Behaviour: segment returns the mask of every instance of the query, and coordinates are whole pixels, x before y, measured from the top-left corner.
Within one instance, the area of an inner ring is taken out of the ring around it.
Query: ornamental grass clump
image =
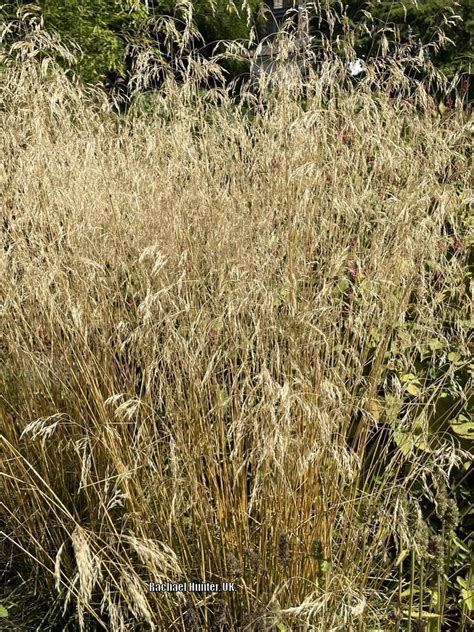
[[[375,61],[357,85],[347,79],[343,58],[324,59],[320,71],[303,76],[282,68],[275,83],[243,86],[240,101],[223,88],[201,89],[208,60],[190,61],[182,77],[168,70],[143,111],[143,96],[136,95],[125,115],[99,91],[72,81],[54,61],[26,48],[21,65],[14,54],[1,69],[4,86],[1,109],[0,352],[2,603],[10,621],[43,629],[170,630],[333,630],[406,629],[427,621],[438,629],[472,622],[472,595],[456,577],[470,583],[465,522],[465,477],[471,457],[469,421],[469,286],[466,268],[472,236],[469,120],[460,104],[442,116],[423,82],[411,84],[393,59]],[[149,583],[230,582],[237,590],[217,594],[149,591]],[[445,511],[438,519],[432,481],[443,489]]]

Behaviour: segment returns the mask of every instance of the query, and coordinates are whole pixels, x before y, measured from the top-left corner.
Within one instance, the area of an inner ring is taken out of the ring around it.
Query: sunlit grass
[[[421,86],[411,101],[378,89],[376,67],[356,89],[343,78],[343,66],[335,62],[307,81],[303,102],[294,71],[282,77],[278,87],[245,95],[246,107],[233,103],[224,91],[199,92],[193,78],[178,85],[170,76],[145,117],[138,99],[127,116],[117,115],[104,96],[71,83],[52,63],[48,69],[31,60],[5,70],[6,87],[1,113],[2,248],[0,252],[0,416],[2,431],[1,523],[5,538],[1,558],[7,592],[19,587],[39,595],[46,612],[58,602],[78,628],[121,630],[290,629],[326,630],[399,629],[414,591],[399,604],[401,551],[433,561],[433,553],[422,548],[423,522],[410,492],[437,477],[448,480],[450,469],[468,458],[455,440],[421,431],[432,452],[400,440],[444,388],[443,377],[434,382],[416,366],[417,346],[455,340],[460,359],[468,357],[468,316],[450,304],[448,296],[467,305],[464,271],[468,249],[464,209],[471,198],[468,119],[459,106],[442,117]],[[238,592],[216,594],[148,593],[147,582],[236,581]]]

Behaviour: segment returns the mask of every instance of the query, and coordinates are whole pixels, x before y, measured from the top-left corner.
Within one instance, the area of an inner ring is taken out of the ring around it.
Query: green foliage
[[[238,40],[247,40],[250,35],[250,21],[257,11],[261,0],[249,0],[246,7],[237,7],[234,3],[228,0],[194,0],[193,5],[193,16],[197,27],[210,53],[215,49],[222,53],[222,47],[217,44],[223,40],[231,41]],[[224,60],[223,66],[232,77],[248,70],[247,65],[237,60]]]
[[[359,32],[358,43],[362,53],[374,54],[381,43],[381,34],[389,32],[402,42],[412,41],[415,45],[421,42],[424,46],[434,42],[441,48],[433,51],[432,62],[447,74],[453,74],[458,70],[469,72],[474,60],[474,21],[471,0],[425,0],[421,2],[413,2],[409,0],[400,0],[396,2],[385,0],[370,0],[362,3],[351,0],[345,4],[351,24]],[[376,25],[380,35],[374,40],[367,35],[364,24]]]
[[[128,71],[127,62],[127,44],[145,38],[147,45],[156,44],[156,36],[151,25],[153,20],[162,16],[175,16],[178,25],[186,23],[189,14],[202,36],[204,44],[209,44],[210,53],[218,40],[248,39],[250,32],[249,27],[253,13],[257,11],[259,0],[252,0],[246,5],[237,7],[227,0],[198,0],[192,3],[182,3],[171,0],[148,2],[137,0],[39,0],[37,6],[26,2],[10,2],[2,6],[1,12],[5,20],[14,20],[21,13],[39,11],[47,31],[57,34],[62,42],[74,50],[78,61],[77,70],[84,80],[91,82],[102,81],[110,76],[126,77]],[[226,64],[234,73],[243,70],[237,63]],[[20,37],[20,28],[9,38],[10,42]]]
[[[127,41],[147,18],[147,12],[145,6],[133,0],[40,0],[34,6],[27,2],[10,2],[1,7],[4,19],[9,20],[21,19],[24,15],[35,16],[42,19],[45,30],[58,36],[61,42],[74,52],[77,62],[77,70],[85,81],[95,82],[104,80],[110,73],[122,75],[126,72],[125,62]],[[17,26],[7,41],[20,38],[24,28]]]
[[[214,44],[221,40],[236,40],[249,38],[250,26],[257,24],[262,4],[261,0],[251,0],[241,5],[228,0],[195,0],[191,2],[178,2],[174,0],[157,0],[146,2],[142,0],[38,0],[37,4],[47,29],[59,35],[62,43],[78,48],[78,72],[87,81],[101,81],[110,76],[126,76],[128,71],[127,62],[127,43],[145,34],[152,43],[153,38],[149,24],[150,19],[166,15],[182,18],[191,10],[193,21],[211,51]],[[381,48],[384,35],[401,42],[427,45],[433,41],[436,45],[431,52],[433,63],[449,75],[458,70],[469,72],[474,58],[474,20],[469,0],[430,0],[416,3],[406,0],[396,2],[368,0],[364,4],[351,0],[344,5],[348,17],[341,20],[340,28],[350,27],[354,32],[354,42],[360,54],[373,55]],[[1,10],[6,19],[13,19],[18,8],[30,11],[36,6],[24,1],[4,3]],[[233,61],[223,64],[234,74],[245,71],[246,67]],[[340,3],[330,2],[336,13],[341,11]],[[375,30],[375,37],[367,33]]]
[[[162,569],[172,577],[199,578],[205,558],[214,577],[242,576],[242,598],[228,604],[236,624],[248,628],[246,606],[277,605],[263,614],[263,625],[316,629],[362,629],[367,617],[367,629],[393,629],[386,612],[396,606],[401,625],[419,620],[443,630],[442,613],[462,617],[471,601],[468,567],[471,491],[465,479],[470,433],[466,432],[469,348],[468,253],[470,246],[469,129],[458,107],[443,119],[431,108],[387,98],[362,83],[357,94],[340,86],[345,77],[332,77],[336,98],[324,97],[326,78],[316,75],[304,109],[291,81],[281,97],[253,108],[253,118],[218,90],[201,90],[204,63],[191,69],[186,83],[166,81],[162,90],[137,95],[137,113],[118,118],[101,92],[71,83],[42,57],[11,69],[3,106],[7,217],[0,229],[5,254],[1,298],[8,309],[1,323],[0,415],[6,437],[4,521],[10,537],[4,556],[13,585],[29,597],[23,577],[31,577],[48,608],[70,595],[80,617],[88,601],[99,617],[124,616],[117,629],[139,629],[138,617],[170,631],[182,615],[180,607],[146,591],[146,581]],[[196,629],[207,629],[214,605],[209,599],[195,610]],[[95,577],[86,578],[80,553],[93,562]],[[310,609],[286,621],[295,603],[306,603]],[[90,595],[78,600],[74,589],[91,581]],[[172,557],[152,548],[158,541],[176,553]],[[53,575],[63,580],[64,591],[58,597]]]
[[[197,0],[193,4],[194,8],[196,23],[206,42],[213,42],[224,39],[232,40],[249,38],[249,31],[245,15],[242,10],[237,10],[236,6],[228,2],[228,0],[220,0],[212,3],[208,0]],[[252,7],[255,11],[259,3],[258,0],[253,0]]]
[[[46,1],[42,0],[40,4],[44,16],[46,28],[60,33],[62,39],[66,42],[71,42],[80,46],[81,52],[78,57],[79,63],[79,71],[85,80],[90,81],[102,79],[110,72],[125,74],[125,53],[126,37],[138,27],[140,21],[146,19],[146,9],[132,0],[50,0]]]

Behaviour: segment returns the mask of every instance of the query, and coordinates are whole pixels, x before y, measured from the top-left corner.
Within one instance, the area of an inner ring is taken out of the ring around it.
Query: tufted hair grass
[[[121,115],[100,91],[70,80],[55,63],[25,52],[22,62],[5,65],[1,119],[2,247],[0,251],[0,418],[2,429],[1,523],[5,594],[20,602],[27,593],[39,595],[43,630],[58,620],[74,629],[238,630],[400,629],[397,555],[406,548],[420,554],[412,525],[418,514],[410,503],[411,490],[433,472],[444,478],[467,457],[457,442],[423,431],[428,451],[394,442],[393,433],[416,422],[443,387],[443,379],[431,386],[422,375],[407,401],[399,375],[416,373],[416,346],[452,336],[463,351],[469,343],[466,319],[445,297],[467,297],[464,281],[467,247],[464,209],[472,195],[469,162],[469,119],[459,106],[442,116],[423,84],[410,84],[411,99],[403,91],[405,76],[392,60],[382,74],[375,63],[356,87],[346,78],[342,61],[328,60],[304,81],[286,64],[275,85],[244,86],[238,103],[225,89],[200,90],[208,61],[200,60],[186,81],[168,73],[156,94],[135,97],[127,115]],[[238,592],[217,594],[149,593],[148,582],[236,581]],[[395,422],[382,391],[405,404]],[[455,255],[448,259],[439,243],[454,244]]]

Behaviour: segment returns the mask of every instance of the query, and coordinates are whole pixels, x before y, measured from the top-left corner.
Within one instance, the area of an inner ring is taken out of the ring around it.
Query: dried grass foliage
[[[2,192],[0,421],[2,426],[1,522],[13,568],[33,569],[46,595],[58,591],[66,609],[75,606],[81,630],[92,624],[111,630],[148,629],[268,629],[284,620],[292,629],[345,630],[388,620],[392,602],[386,586],[395,571],[384,553],[389,545],[412,538],[399,501],[426,469],[444,469],[462,457],[447,443],[434,457],[416,453],[406,456],[387,442],[364,483],[362,466],[385,424],[374,403],[384,379],[384,354],[398,332],[414,294],[420,340],[443,335],[443,305],[435,298],[443,289],[462,288],[465,253],[441,263],[438,245],[447,221],[458,231],[457,211],[471,197],[468,122],[459,108],[446,119],[435,115],[422,85],[413,101],[376,91],[370,77],[355,90],[341,80],[342,67],[335,62],[307,80],[305,108],[300,103],[294,72],[280,82],[277,97],[253,91],[254,113],[235,105],[225,91],[198,92],[196,76],[181,84],[169,76],[157,97],[153,114],[121,117],[100,93],[70,82],[56,66],[28,58],[4,71],[0,161]],[[148,593],[146,581],[179,581],[238,581],[239,594],[226,596],[219,615],[210,596]],[[459,321],[457,335],[467,345],[468,329]],[[351,279],[353,290],[337,288],[343,279]],[[402,467],[411,471],[400,490]],[[406,413],[413,418],[422,397]]]

